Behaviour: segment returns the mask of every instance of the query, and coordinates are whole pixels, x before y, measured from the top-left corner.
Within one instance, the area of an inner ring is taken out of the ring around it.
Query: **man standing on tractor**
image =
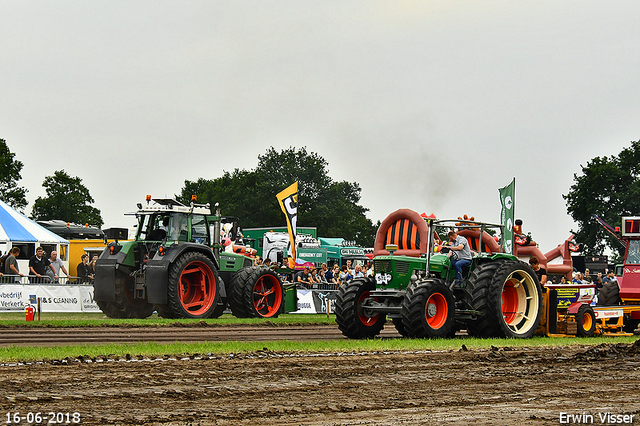
[[[467,239],[464,237],[459,235],[454,231],[448,231],[448,237],[451,244],[449,247],[450,250],[447,254],[453,267],[456,271],[456,282],[461,285],[462,281],[462,268],[471,264],[472,255]]]

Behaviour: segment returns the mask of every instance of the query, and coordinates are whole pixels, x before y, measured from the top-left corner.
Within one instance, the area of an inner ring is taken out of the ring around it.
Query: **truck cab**
[[[619,286],[619,296],[622,301],[629,303],[640,304],[640,217],[623,217],[622,222],[622,229],[621,231],[622,241],[626,242],[626,246],[623,266],[616,268],[617,279]]]

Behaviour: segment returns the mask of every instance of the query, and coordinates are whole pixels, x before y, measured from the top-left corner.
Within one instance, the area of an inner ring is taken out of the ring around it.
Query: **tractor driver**
[[[448,234],[449,241],[451,242],[450,251],[446,254],[450,259],[452,265],[456,271],[456,281],[458,284],[462,283],[462,268],[471,264],[472,256],[468,241],[465,237],[459,235],[454,231],[449,231]]]

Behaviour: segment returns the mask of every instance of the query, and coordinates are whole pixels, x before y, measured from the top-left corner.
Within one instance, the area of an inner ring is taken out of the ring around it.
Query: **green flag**
[[[504,252],[509,254],[513,253],[513,245],[514,233],[513,229],[514,221],[515,199],[515,177],[509,185],[499,189],[500,199],[502,208],[501,211],[501,224],[504,226],[502,247]]]

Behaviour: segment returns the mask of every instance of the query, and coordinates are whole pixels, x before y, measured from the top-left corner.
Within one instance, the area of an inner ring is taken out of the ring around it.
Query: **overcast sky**
[[[593,157],[615,155],[640,137],[640,33],[638,1],[344,1],[86,1],[0,1],[0,134],[24,166],[19,184],[28,188],[28,212],[37,196],[45,196],[42,181],[58,169],[81,178],[90,191],[108,227],[128,227],[132,219],[123,216],[148,194],[163,198],[180,192],[185,179],[215,178],[236,168],[252,169],[268,148],[305,147],[327,159],[331,178],[360,183],[363,204],[374,222],[401,207],[449,218],[467,214],[479,220],[498,223],[500,211],[498,189],[516,178],[516,213],[545,253],[564,241],[576,226],[568,215],[564,199],[577,172]]]

